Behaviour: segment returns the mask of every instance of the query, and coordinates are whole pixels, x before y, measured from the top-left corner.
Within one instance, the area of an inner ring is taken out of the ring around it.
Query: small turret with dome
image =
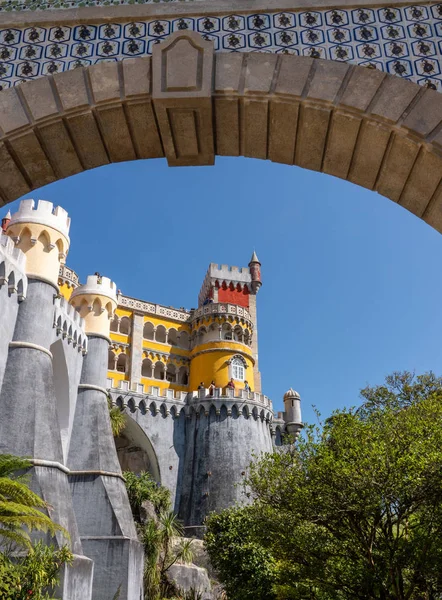
[[[297,438],[303,426],[301,412],[301,398],[298,392],[291,388],[284,394],[284,405],[285,409],[284,416],[284,420],[286,424],[286,429],[289,434]]]

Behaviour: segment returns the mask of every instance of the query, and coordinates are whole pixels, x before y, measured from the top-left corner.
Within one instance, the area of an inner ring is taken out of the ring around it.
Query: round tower
[[[87,555],[93,557],[95,565],[94,570],[93,600],[107,600],[117,595],[122,600],[131,600],[142,596],[143,548],[138,540],[112,433],[108,409],[108,394],[106,388],[107,369],[110,338],[110,322],[117,306],[116,285],[108,278],[97,275],[87,277],[87,282],[73,290],[70,301],[84,320],[86,333],[88,337],[88,351],[84,359],[77,399],[67,464],[72,473],[70,480],[75,513],[83,546]]]
[[[291,388],[284,394],[284,405],[285,409],[284,416],[284,420],[286,424],[286,431],[296,439],[299,435],[300,432],[303,427],[301,412],[301,399],[299,393]]]
[[[50,201],[39,200],[36,207],[33,199],[21,201],[18,211],[12,215],[7,225],[6,232],[13,240],[18,248],[26,255],[27,274],[28,278],[47,282],[57,288],[60,263],[64,263],[69,249],[70,242],[69,237],[70,219],[66,211],[60,207],[54,207]]]
[[[197,390],[202,381],[207,389],[213,380],[217,388],[225,388],[232,378],[237,389],[244,389],[247,382],[251,390],[255,390],[254,373],[254,361],[252,349],[253,331],[253,324],[247,309],[236,305],[220,303],[212,304],[201,307],[194,312],[191,319],[191,354],[189,390]]]
[[[51,506],[50,515],[53,521],[63,526],[70,533],[70,542],[74,555],[73,568],[67,567],[63,571],[62,596],[71,600],[90,600],[93,571],[93,562],[84,556],[77,526],[63,453],[55,390],[53,355],[51,351],[54,335],[54,297],[58,292],[57,280],[60,263],[68,253],[70,220],[65,210],[41,199],[36,206],[33,200],[24,200],[8,222],[6,231],[24,255],[28,284],[26,298],[19,306],[13,337],[9,345],[4,377],[0,395],[0,452],[28,457],[33,465],[29,472],[30,486]],[[60,532],[53,538],[46,533],[46,542],[62,546],[67,541]],[[78,588],[76,572],[84,572],[84,586]]]
[[[249,266],[251,276],[252,284],[252,291],[256,294],[259,290],[262,285],[261,274],[261,264],[259,260],[255,251],[254,251],[251,259],[248,266]]]

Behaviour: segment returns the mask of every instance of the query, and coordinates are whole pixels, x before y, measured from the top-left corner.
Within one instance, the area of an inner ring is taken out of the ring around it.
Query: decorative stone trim
[[[237,349],[233,349],[229,347],[223,346],[218,346],[216,347],[199,351],[192,354],[192,359],[202,354],[217,352],[228,352],[232,353],[232,352],[236,355],[240,355],[247,358],[251,361],[253,366],[255,364],[255,360],[252,354]],[[218,342],[210,342],[215,344]],[[238,343],[237,341],[232,343]]]
[[[27,342],[16,341],[12,341],[8,344],[10,348],[26,348],[36,350],[44,353],[48,355],[51,359],[52,360],[53,359],[53,355],[52,354],[49,350],[42,346],[35,344]]]
[[[79,390],[90,390],[97,391],[103,393],[107,398],[108,394],[108,391],[104,388],[100,386],[89,384],[79,384],[78,387]]]
[[[156,315],[168,318],[168,319],[180,322],[184,322],[188,321],[190,314],[189,312],[182,309],[175,309],[170,307],[166,307],[162,305],[145,302],[129,297],[119,295],[117,299],[119,308],[130,308],[138,311],[142,314]]]
[[[249,322],[249,326],[253,329],[253,325],[251,316],[248,310],[242,306],[224,303],[213,303],[202,306],[191,313],[191,323],[202,317],[207,316],[205,315],[236,316],[241,317]]]
[[[436,229],[442,232],[442,95],[396,76],[339,61],[319,60],[307,57],[244,52],[240,53],[216,53],[211,95],[216,150],[219,155],[244,156],[270,160],[331,174],[380,193],[419,217]],[[150,94],[151,80],[163,76],[152,71],[150,58],[144,57],[122,62],[103,62],[88,68],[87,74],[81,69],[43,78],[0,92],[0,199],[7,203],[48,182],[111,162],[162,157],[165,149],[169,162],[176,159],[162,143],[162,134],[156,122],[156,101]],[[195,138],[195,122],[186,121],[180,130],[183,137]],[[197,99],[181,98],[177,91],[176,102],[188,110]],[[188,313],[180,312],[180,317],[162,316],[186,322]],[[33,145],[16,145],[17,135]],[[201,164],[201,157],[196,155],[194,164]],[[142,311],[137,300],[132,307]]]

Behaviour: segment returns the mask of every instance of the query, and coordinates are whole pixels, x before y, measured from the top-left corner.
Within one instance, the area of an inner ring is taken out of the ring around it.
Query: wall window
[[[117,364],[117,369],[115,369],[119,372],[124,373],[126,372],[127,361],[127,357],[126,354],[122,353],[118,355]]]
[[[231,372],[233,379],[241,381],[245,381],[245,369],[243,361],[239,358],[236,357],[232,360],[231,365]]]

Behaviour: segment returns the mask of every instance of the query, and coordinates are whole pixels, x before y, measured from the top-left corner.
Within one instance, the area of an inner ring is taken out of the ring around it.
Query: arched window
[[[166,379],[168,382],[175,383],[176,381],[176,369],[175,365],[171,364],[170,363],[167,367],[166,375]]]
[[[146,339],[150,340],[154,340],[154,326],[151,322],[147,322],[144,324],[143,333],[143,338]]]
[[[243,358],[236,355],[231,361],[230,365],[231,377],[236,380],[241,381],[245,381],[245,362]]]
[[[224,323],[222,327],[222,339],[227,340],[232,340],[232,330],[230,324],[226,323]]]
[[[119,320],[116,314],[111,321],[110,326],[110,331],[113,332],[118,332],[118,328]]]
[[[197,338],[197,344],[200,345],[204,343],[207,332],[205,327],[201,327],[198,331]]]
[[[182,385],[188,385],[188,371],[186,367],[180,367],[179,371],[178,372],[178,377],[177,382],[181,384]]]
[[[100,316],[102,313],[102,304],[100,299],[98,298],[96,298],[93,303],[92,308],[93,312],[95,316]]]
[[[154,369],[154,377],[155,379],[164,380],[165,376],[165,371],[164,364],[161,362],[157,362]]]
[[[117,371],[122,373],[126,373],[127,358],[127,354],[122,353],[118,355],[117,364]]]
[[[189,349],[189,335],[186,331],[182,331],[180,332],[179,341],[179,346],[184,349]]]
[[[240,342],[242,343],[243,339],[243,332],[240,326],[236,326],[233,333],[234,339],[235,341]]]
[[[141,374],[142,377],[146,377],[151,378],[152,376],[152,363],[150,359],[146,358],[147,359],[144,359],[142,363]]]
[[[127,317],[122,317],[120,321],[119,332],[124,335],[129,335],[130,333],[130,319]]]
[[[175,328],[171,328],[168,332],[168,343],[174,346],[177,346],[178,344],[177,335],[177,331]]]
[[[244,332],[244,344],[249,345],[250,341],[250,337],[248,329],[247,328]]]
[[[157,342],[164,343],[166,342],[166,329],[164,326],[160,325],[159,325],[156,330],[155,339]]]

